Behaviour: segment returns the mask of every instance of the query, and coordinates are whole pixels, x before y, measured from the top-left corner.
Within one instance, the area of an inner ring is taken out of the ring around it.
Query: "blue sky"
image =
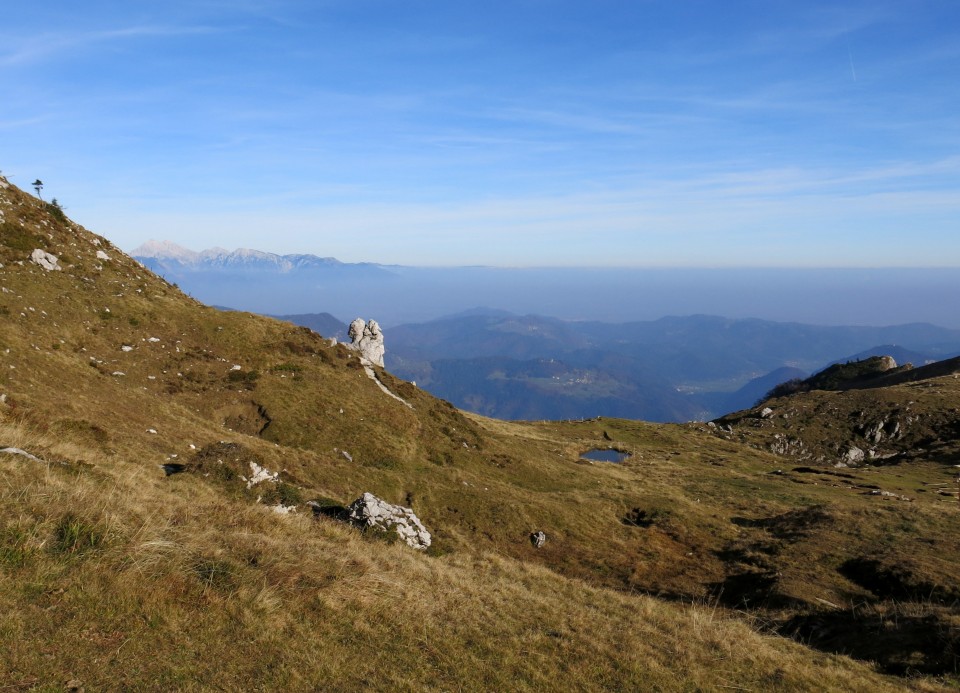
[[[353,261],[432,265],[799,266],[960,266],[960,4],[953,0],[792,1],[528,0],[318,0],[54,1],[7,4],[0,28],[0,170],[23,189],[38,176],[73,218],[128,250],[149,238],[168,239],[194,249],[216,246],[313,253]]]

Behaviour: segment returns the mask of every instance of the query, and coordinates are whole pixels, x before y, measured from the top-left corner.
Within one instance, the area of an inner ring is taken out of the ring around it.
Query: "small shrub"
[[[261,499],[264,504],[272,505],[295,506],[303,503],[303,496],[300,487],[282,481],[272,485]]]
[[[259,372],[255,370],[249,371],[230,371],[227,376],[228,383],[242,383],[251,384],[258,380],[260,376]]]
[[[755,407],[770,399],[788,396],[802,392],[810,391],[810,386],[808,382],[799,378],[795,378],[779,384],[774,387],[756,402]]]
[[[57,220],[63,223],[67,223],[67,218],[65,214],[64,209],[57,199],[53,197],[52,202],[46,203],[45,207],[47,212]]]

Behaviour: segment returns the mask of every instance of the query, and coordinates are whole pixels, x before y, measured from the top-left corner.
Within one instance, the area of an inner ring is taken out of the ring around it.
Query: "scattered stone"
[[[247,490],[258,484],[264,482],[276,483],[279,477],[279,472],[275,472],[271,473],[268,469],[262,467],[255,462],[252,461],[249,463],[252,475],[247,481]]]
[[[100,260],[107,260],[107,261],[111,260],[110,256],[108,254],[101,250],[97,250],[96,253],[96,258]]]
[[[905,496],[888,491],[886,491],[879,489],[875,489],[870,491],[865,495],[877,496],[899,500],[911,502],[913,500]]]
[[[39,249],[36,249],[31,252],[30,260],[47,271],[59,271],[62,269],[59,265],[57,256]]]
[[[128,352],[132,351],[135,347],[128,345],[122,345],[120,349],[124,352]]]
[[[348,335],[352,341],[350,347],[359,352],[362,359],[373,365],[384,367],[384,355],[385,351],[383,334],[377,322],[373,320],[366,322],[361,318],[357,318],[349,326]]]
[[[542,531],[538,531],[530,534],[530,540],[534,548],[538,549],[542,547],[545,543],[546,539],[546,534]]]
[[[348,452],[342,449],[341,453],[344,458],[351,462],[353,462],[353,458],[351,454]]]
[[[39,462],[41,461],[39,458],[21,449],[13,447],[8,447],[0,449],[0,453],[24,456],[31,460]]]
[[[271,510],[275,513],[282,515],[294,514],[298,511],[296,505],[286,506],[280,504],[272,506],[269,506]]]
[[[759,413],[760,418],[767,419],[773,416],[774,412],[770,407],[764,407]]]
[[[367,491],[348,507],[348,518],[351,523],[366,528],[374,528],[384,532],[395,531],[407,545],[419,550],[424,550],[431,545],[431,536],[412,509],[387,503]]]
[[[152,428],[148,428],[146,432],[150,433],[151,434],[156,434],[158,433],[156,429]]]
[[[381,382],[373,368],[361,357],[361,361],[363,369],[368,378],[374,382],[382,392],[401,403],[408,408],[413,409],[413,406],[408,402],[391,391]]]

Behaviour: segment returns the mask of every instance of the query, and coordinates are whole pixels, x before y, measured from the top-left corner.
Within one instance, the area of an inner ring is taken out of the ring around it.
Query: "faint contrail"
[[[848,44],[848,55],[851,73],[854,81],[857,81],[857,76],[852,58],[852,53],[850,48]]]

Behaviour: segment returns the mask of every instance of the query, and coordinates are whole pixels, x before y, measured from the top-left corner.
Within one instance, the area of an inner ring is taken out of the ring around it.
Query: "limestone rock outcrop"
[[[44,269],[48,271],[58,270],[56,271],[63,269],[58,265],[59,260],[56,256],[41,249],[36,249],[31,252],[30,260]]]
[[[353,524],[366,528],[373,528],[386,532],[395,531],[403,542],[416,549],[424,550],[431,545],[431,535],[421,522],[412,509],[390,504],[372,494],[367,492],[351,504],[348,509],[348,520]]]
[[[351,347],[359,352],[362,359],[373,365],[384,367],[384,355],[385,351],[383,334],[378,323],[374,319],[366,322],[361,318],[357,318],[349,325],[348,336],[352,339]]]

